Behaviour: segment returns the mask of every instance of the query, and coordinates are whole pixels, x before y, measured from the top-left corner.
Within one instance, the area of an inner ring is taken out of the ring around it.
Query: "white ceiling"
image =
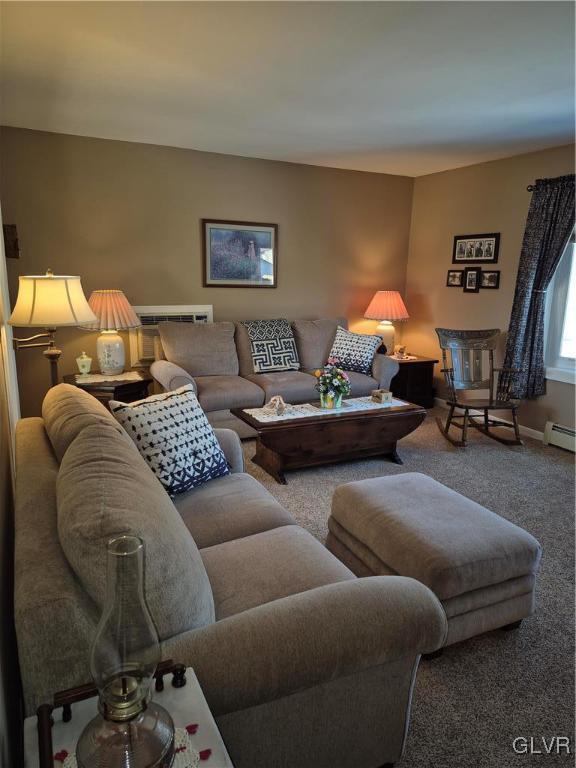
[[[254,157],[414,176],[566,143],[574,139],[574,5],[570,2],[215,2],[3,2],[2,6],[1,117],[4,124],[41,130],[198,149]]]

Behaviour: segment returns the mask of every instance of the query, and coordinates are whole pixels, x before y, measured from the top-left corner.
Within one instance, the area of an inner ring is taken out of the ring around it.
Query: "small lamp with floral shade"
[[[93,291],[88,302],[90,307],[96,316],[96,322],[81,325],[84,330],[100,330],[101,333],[97,340],[97,355],[101,373],[107,375],[116,375],[123,372],[125,363],[125,356],[124,343],[118,331],[138,328],[141,324],[140,319],[121,290],[111,289]]]
[[[364,318],[381,321],[376,330],[382,337],[383,344],[386,346],[387,354],[392,355],[394,351],[394,327],[393,322],[398,321],[404,321],[410,318],[399,291],[393,291],[383,290],[376,292],[364,314]]]

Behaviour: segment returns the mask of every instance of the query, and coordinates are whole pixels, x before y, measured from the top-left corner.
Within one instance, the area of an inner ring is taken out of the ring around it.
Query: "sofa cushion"
[[[179,496],[174,502],[186,525],[200,549],[247,536],[281,526],[294,524],[294,519],[264,487],[250,475],[243,473],[235,473],[212,481],[201,487]]]
[[[264,394],[261,388],[252,382],[239,376],[202,376],[195,379],[199,401],[204,411],[209,412],[239,407],[257,407],[262,405],[264,401]]]
[[[293,330],[302,370],[315,370],[323,367],[327,361],[336,333],[337,326],[347,328],[347,321],[343,318],[323,318],[314,320],[297,320],[292,323]]]
[[[329,584],[356,578],[352,572],[338,560],[308,532],[296,525],[287,525],[275,529],[203,549],[201,553],[213,590],[217,620],[222,619],[268,602]]]
[[[241,323],[246,327],[250,341],[253,367],[255,373],[263,373],[290,370],[298,370],[300,366],[292,328],[288,320],[282,318],[273,319],[246,321]]]
[[[110,424],[99,424],[85,428],[72,443],[62,461],[57,481],[58,531],[60,542],[68,560],[86,590],[101,610],[104,604],[106,585],[106,544],[112,537],[122,534],[136,535],[143,539],[146,547],[145,578],[146,598],[161,640],[214,621],[214,606],[210,584],[196,545],[162,486],[141,457]]]
[[[70,444],[85,427],[96,424],[108,424],[115,428],[119,434],[123,434],[123,430],[105,406],[88,393],[79,388],[69,384],[60,384],[48,390],[42,405],[42,414],[45,428],[57,458],[61,461]]]
[[[239,371],[238,358],[234,341],[234,324],[230,322],[202,323],[167,322],[159,324],[158,328],[164,352],[167,360],[178,365],[193,376],[218,375],[237,375]]]
[[[310,374],[298,371],[287,371],[285,372],[262,374],[254,374],[246,377],[252,382],[258,385],[264,392],[266,402],[274,395],[281,395],[286,402],[293,404],[318,400],[319,396],[315,388],[316,381],[315,377]]]
[[[237,434],[240,439],[249,439],[257,436],[257,432],[246,423],[235,416],[233,416],[229,410],[220,410],[207,412],[207,417],[211,425],[216,429],[224,428],[232,430]]]
[[[339,326],[328,357],[335,358],[338,362],[339,367],[347,371],[354,371],[368,375],[372,373],[372,362],[377,350],[382,344],[381,336],[353,333]]]
[[[348,376],[351,388],[350,397],[361,397],[370,395],[373,390],[378,388],[379,382],[373,377],[353,371],[347,371],[347,376]]]
[[[251,341],[246,326],[241,322],[235,323],[235,340],[239,363],[239,373],[243,378],[255,373],[252,357]]]
[[[192,385],[187,385],[178,389],[128,404],[112,400],[109,405],[114,416],[124,428],[151,469],[169,493],[173,495],[181,493],[215,478],[229,473],[226,458],[210,424],[197,399]]]

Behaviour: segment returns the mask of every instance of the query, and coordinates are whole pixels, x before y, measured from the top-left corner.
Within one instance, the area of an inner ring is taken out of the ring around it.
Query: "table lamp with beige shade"
[[[55,332],[58,327],[77,326],[97,319],[84,296],[80,276],[56,275],[49,269],[45,275],[19,276],[19,288],[16,304],[8,323],[17,327],[43,327],[45,331],[23,339],[13,338],[15,350],[36,347],[47,347],[43,354],[49,360],[51,368],[51,385],[55,386],[58,382],[57,362],[63,352],[55,346]]]
[[[389,355],[394,354],[394,336],[395,332],[393,323],[396,321],[403,321],[410,318],[399,291],[382,290],[376,292],[364,314],[364,318],[374,320],[380,321],[377,327],[376,332],[380,335]]]
[[[115,375],[123,373],[125,362],[125,354],[124,343],[118,331],[132,329],[140,327],[141,323],[139,318],[121,290],[114,289],[94,290],[89,299],[89,304],[96,317],[95,322],[87,323],[82,325],[84,330],[100,330],[101,333],[97,340],[97,356],[101,373],[107,375]]]

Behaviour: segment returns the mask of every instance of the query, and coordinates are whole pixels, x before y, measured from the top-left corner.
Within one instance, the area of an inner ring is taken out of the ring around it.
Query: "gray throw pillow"
[[[175,495],[189,490],[217,477],[230,474],[226,458],[211,426],[195,395],[193,386],[189,384],[175,390],[132,403],[110,401],[109,406],[112,413],[134,442],[144,459],[170,495]]]

